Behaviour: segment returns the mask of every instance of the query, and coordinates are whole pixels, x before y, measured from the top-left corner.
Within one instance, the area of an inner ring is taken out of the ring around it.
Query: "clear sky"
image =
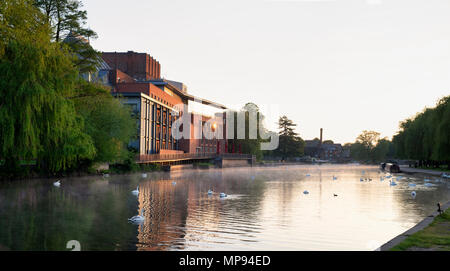
[[[362,130],[374,130],[390,138],[396,133],[400,121],[414,115],[425,108],[434,106],[439,98],[450,94],[450,1],[444,0],[157,0],[83,0],[89,19],[89,25],[100,37],[91,44],[100,51],[128,51],[147,52],[160,61],[164,78],[185,82],[190,93],[233,107],[250,101],[260,105],[278,105],[280,114],[285,114],[299,125],[297,130],[304,139],[318,137],[320,128],[325,128],[324,137],[341,143],[352,142]],[[276,129],[272,120],[268,127]]]

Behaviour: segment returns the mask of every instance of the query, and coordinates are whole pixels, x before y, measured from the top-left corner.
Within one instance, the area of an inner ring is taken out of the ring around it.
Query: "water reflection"
[[[380,181],[380,174],[377,168],[353,166],[294,166],[290,167],[251,169],[247,168],[203,171],[190,171],[149,174],[145,179],[140,176],[117,176],[106,179],[100,178],[80,178],[63,180],[60,188],[54,187],[51,180],[38,180],[0,183],[0,250],[64,250],[68,240],[80,240],[82,250],[365,250],[373,248],[373,244],[382,244],[416,224],[435,209],[436,201],[446,202],[450,197],[448,183],[431,179],[434,186],[426,187],[424,177],[396,180],[399,186],[391,187],[388,180]],[[144,209],[145,221],[140,225],[129,224],[127,219],[137,214]],[[139,184],[139,196],[131,194]],[[218,196],[222,192],[230,196],[222,199]],[[215,191],[213,195],[208,195],[209,190]],[[411,196],[412,191],[416,192],[416,198]],[[306,190],[310,191],[307,196],[302,193]],[[408,185],[413,182],[415,187]]]

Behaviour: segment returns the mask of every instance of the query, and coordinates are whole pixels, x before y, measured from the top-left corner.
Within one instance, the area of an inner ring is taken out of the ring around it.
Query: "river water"
[[[253,250],[372,250],[412,227],[437,209],[436,203],[450,201],[450,181],[398,174],[393,175],[398,185],[391,186],[388,178],[381,182],[380,177],[386,175],[374,167],[350,165],[323,165],[319,166],[295,166],[263,168],[214,169],[203,171],[181,171],[169,173],[151,173],[145,178],[141,175],[62,179],[60,188],[53,185],[56,180],[29,180],[0,183],[0,250],[65,251],[68,241],[77,240],[81,246],[81,250]],[[127,219],[139,214],[143,209],[144,223],[134,224]],[[139,196],[130,193],[139,185]],[[220,192],[228,194],[227,198],[220,198]],[[214,195],[207,195],[210,189],[214,191]],[[417,197],[410,195],[415,190]]]

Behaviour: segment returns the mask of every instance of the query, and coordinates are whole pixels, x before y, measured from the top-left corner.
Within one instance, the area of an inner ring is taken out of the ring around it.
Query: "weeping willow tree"
[[[450,95],[441,99],[437,104],[435,108],[428,108],[414,117],[403,121],[400,125],[400,130],[393,140],[397,156],[401,158],[419,160],[419,166],[425,165],[428,166],[438,166],[446,163],[448,168],[450,168]]]
[[[77,115],[73,101],[67,97],[72,96],[79,77],[69,52],[56,43],[51,42],[51,31],[41,12],[34,6],[32,1],[22,0],[5,0],[0,7],[0,31],[1,35],[0,46],[0,155],[4,161],[4,168],[10,171],[17,172],[20,166],[21,161],[36,160],[38,168],[49,173],[53,173],[75,167],[82,159],[92,159],[95,154],[95,149],[91,138],[83,132],[84,128],[83,118]]]

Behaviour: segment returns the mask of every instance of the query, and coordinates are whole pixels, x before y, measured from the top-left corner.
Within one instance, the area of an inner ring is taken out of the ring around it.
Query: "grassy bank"
[[[398,245],[390,250],[397,251],[417,250],[446,251],[450,251],[450,209],[447,209],[445,213],[441,215],[436,217],[434,221],[426,228],[410,236]]]

